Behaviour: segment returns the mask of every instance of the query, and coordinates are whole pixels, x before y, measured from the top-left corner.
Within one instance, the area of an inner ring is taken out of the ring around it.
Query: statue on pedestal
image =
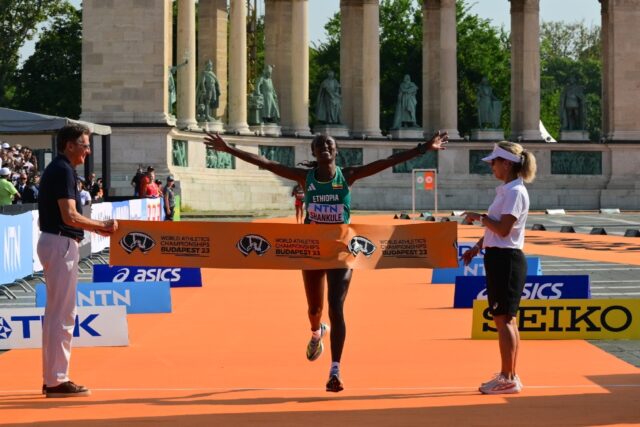
[[[318,93],[316,108],[316,118],[319,122],[327,124],[341,124],[341,104],[342,100],[340,83],[335,79],[333,71],[329,71],[326,78],[321,84]]]
[[[255,85],[255,90],[253,96],[261,95],[262,99],[262,104],[260,114],[260,123],[277,123],[280,118],[278,99],[272,80],[272,73],[273,67],[270,65],[266,65],[262,74],[258,79]]]
[[[400,85],[392,129],[399,129],[405,127],[417,127],[416,116],[416,107],[417,103],[416,96],[418,90],[418,86],[412,82],[409,75],[405,75],[403,81]]]
[[[168,108],[167,110],[168,114],[173,115],[174,108],[173,107],[176,102],[177,98],[176,89],[176,85],[174,75],[180,67],[185,66],[188,62],[188,57],[186,54],[183,62],[175,66],[170,66],[168,70]]]
[[[212,114],[212,110],[216,109],[219,105],[219,99],[221,92],[219,82],[213,70],[213,65],[211,59],[206,62],[205,68],[202,72],[197,86],[196,93],[197,94],[196,107],[197,118],[198,122],[211,122],[215,120]]]
[[[583,86],[579,85],[573,76],[571,76],[567,85],[561,95],[560,100],[561,130],[567,130],[571,131],[576,130],[584,130],[586,126],[586,100]]]
[[[494,95],[493,90],[488,81],[487,77],[483,77],[482,80],[477,89],[478,124],[481,129],[486,128],[495,129],[499,129],[502,109],[502,102]]]

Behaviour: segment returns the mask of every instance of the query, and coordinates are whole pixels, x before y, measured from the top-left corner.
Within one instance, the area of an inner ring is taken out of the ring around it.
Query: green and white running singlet
[[[305,223],[332,224],[346,224],[350,223],[350,190],[346,180],[343,175],[340,167],[336,167],[336,173],[332,180],[325,182],[318,181],[315,177],[315,173],[316,169],[311,169],[308,173],[306,179],[305,205],[306,209],[306,214]]]

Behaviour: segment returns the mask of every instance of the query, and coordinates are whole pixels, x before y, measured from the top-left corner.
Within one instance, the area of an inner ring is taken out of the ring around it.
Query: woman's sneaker
[[[83,397],[92,395],[91,394],[90,390],[83,386],[77,385],[71,381],[67,381],[58,385],[54,387],[46,387],[46,397],[49,398]]]
[[[495,378],[488,382],[484,383],[479,387],[479,391],[484,394],[513,394],[518,393],[522,390],[522,386],[520,382],[514,378],[515,379],[509,379],[505,376],[499,373]]]
[[[330,374],[329,380],[328,381],[326,385],[326,391],[329,392],[339,392],[343,390],[344,388],[342,381],[340,379],[339,373],[335,373],[337,374]]]
[[[312,337],[307,345],[306,356],[309,361],[313,361],[319,358],[323,351],[323,345],[322,340],[323,338],[329,330],[329,326],[321,322],[320,329],[320,337],[317,341]]]

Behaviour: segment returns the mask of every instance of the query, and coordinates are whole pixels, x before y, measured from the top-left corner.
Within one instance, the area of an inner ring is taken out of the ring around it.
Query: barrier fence
[[[0,286],[11,283],[19,279],[30,276],[42,270],[42,266],[38,257],[36,249],[40,233],[38,223],[39,216],[37,209],[14,215],[0,215],[0,258]],[[83,214],[97,220],[101,220],[114,218],[120,220],[141,220],[160,221],[164,219],[164,207],[162,199],[133,199],[127,201],[99,203],[83,207]],[[100,252],[109,247],[109,238],[92,233],[85,233],[85,239],[80,243],[81,258]]]

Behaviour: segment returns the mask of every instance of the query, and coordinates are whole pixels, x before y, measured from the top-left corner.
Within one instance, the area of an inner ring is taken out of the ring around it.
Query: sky
[[[540,17],[542,21],[563,21],[570,22],[583,21],[588,25],[600,25],[600,5],[598,0],[540,0]],[[325,39],[324,26],[331,16],[339,10],[339,0],[309,0],[309,34],[311,43],[320,43]],[[497,26],[503,26],[508,30],[510,26],[510,4],[508,0],[469,0],[473,5],[471,11],[484,18],[489,19]],[[21,56],[24,61],[33,51],[34,42],[30,41],[21,51]],[[258,13],[264,13],[264,0],[259,0]],[[69,0],[74,6],[79,7],[81,0]]]

